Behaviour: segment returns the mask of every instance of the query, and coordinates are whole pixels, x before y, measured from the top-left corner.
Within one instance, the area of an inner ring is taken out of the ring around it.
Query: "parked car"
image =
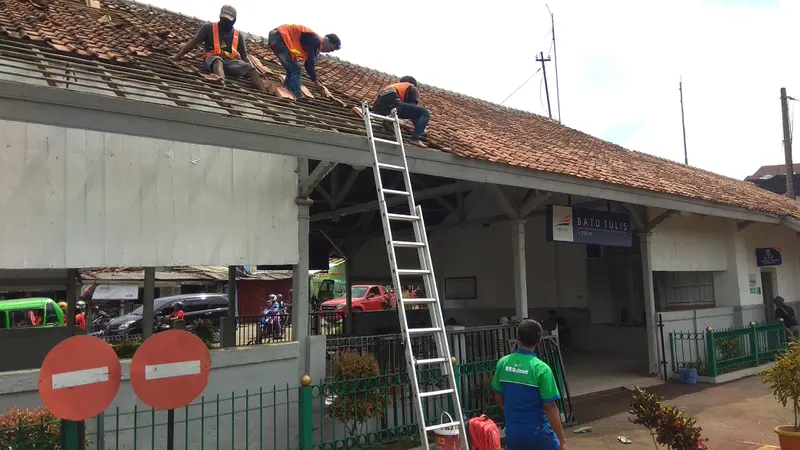
[[[62,326],[65,324],[63,313],[55,301],[49,298],[27,298],[25,299],[13,299],[0,301],[0,328],[21,328]]]
[[[354,285],[351,290],[352,300],[352,309],[355,311],[378,311],[388,309],[392,309],[396,307],[396,296],[392,293],[387,292],[383,286],[379,285]],[[336,298],[322,303],[320,307],[319,311],[327,321],[337,322],[346,316],[346,298]]]
[[[188,294],[159,298],[154,300],[154,325],[158,323],[157,317],[167,318],[174,310],[174,304],[181,301],[184,306],[184,319],[187,325],[191,325],[195,320],[203,318],[210,319],[215,326],[219,326],[221,318],[228,314],[228,301],[227,296],[220,294]],[[128,336],[142,334],[143,305],[131,312],[108,322],[107,328],[104,332],[104,336]]]

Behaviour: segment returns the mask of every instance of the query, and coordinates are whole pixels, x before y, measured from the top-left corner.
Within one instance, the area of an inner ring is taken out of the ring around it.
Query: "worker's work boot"
[[[390,134],[394,134],[394,129],[393,124],[387,121],[382,121],[382,127],[385,132]]]
[[[413,140],[409,141],[409,144],[420,147],[424,148],[428,148],[427,147],[421,140]]]

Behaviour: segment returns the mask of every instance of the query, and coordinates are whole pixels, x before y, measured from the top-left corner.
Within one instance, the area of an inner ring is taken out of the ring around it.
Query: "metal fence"
[[[281,314],[242,316],[236,316],[236,322],[237,326],[236,333],[236,346],[243,346],[273,343],[292,342],[291,316],[287,313],[279,313]]]
[[[320,311],[313,311],[309,313],[309,320],[308,324],[309,330],[309,335],[340,336],[344,335],[344,315],[336,312]]]
[[[778,353],[786,348],[785,326],[781,323],[761,325],[751,322],[750,326],[720,330],[709,328],[702,332],[682,332],[678,331],[669,333],[669,342],[673,373],[678,373],[681,368],[695,369],[701,375],[713,377],[726,373],[750,367],[756,367],[769,361],[773,361]]]

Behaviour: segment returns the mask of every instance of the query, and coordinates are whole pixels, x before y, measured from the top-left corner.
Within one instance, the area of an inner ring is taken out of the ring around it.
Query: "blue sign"
[[[547,219],[546,236],[548,241],[565,242],[611,246],[632,247],[632,229],[629,215],[617,213],[557,205],[548,205],[547,212]]]
[[[780,266],[782,263],[782,254],[780,248],[756,248],[757,267]]]

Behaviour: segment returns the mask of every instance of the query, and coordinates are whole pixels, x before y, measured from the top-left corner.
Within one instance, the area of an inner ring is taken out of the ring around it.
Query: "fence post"
[[[717,367],[716,352],[714,335],[714,331],[712,327],[708,327],[706,330],[707,361],[708,369],[708,373],[710,377],[717,377]]]
[[[757,326],[756,322],[752,321],[749,324],[751,331],[751,335],[750,333],[751,341],[752,352],[754,359],[754,367],[758,367],[760,362],[759,349],[759,345],[757,333]]]
[[[784,321],[781,317],[775,320],[777,323],[781,324],[781,328],[779,333],[779,337],[780,349],[782,350],[786,350],[787,348],[787,336],[786,329],[784,325]]]
[[[310,387],[312,379],[309,375],[304,375],[301,379],[301,386],[299,390],[299,450],[313,450],[313,424],[312,387]]]
[[[455,380],[456,380],[456,386],[454,386],[456,393],[454,394],[460,396],[460,392],[459,388],[460,384],[460,366],[456,364],[456,357],[452,356],[451,359],[452,368]],[[453,400],[453,396],[448,396],[448,406],[449,412],[451,416],[455,417],[455,408]]]

